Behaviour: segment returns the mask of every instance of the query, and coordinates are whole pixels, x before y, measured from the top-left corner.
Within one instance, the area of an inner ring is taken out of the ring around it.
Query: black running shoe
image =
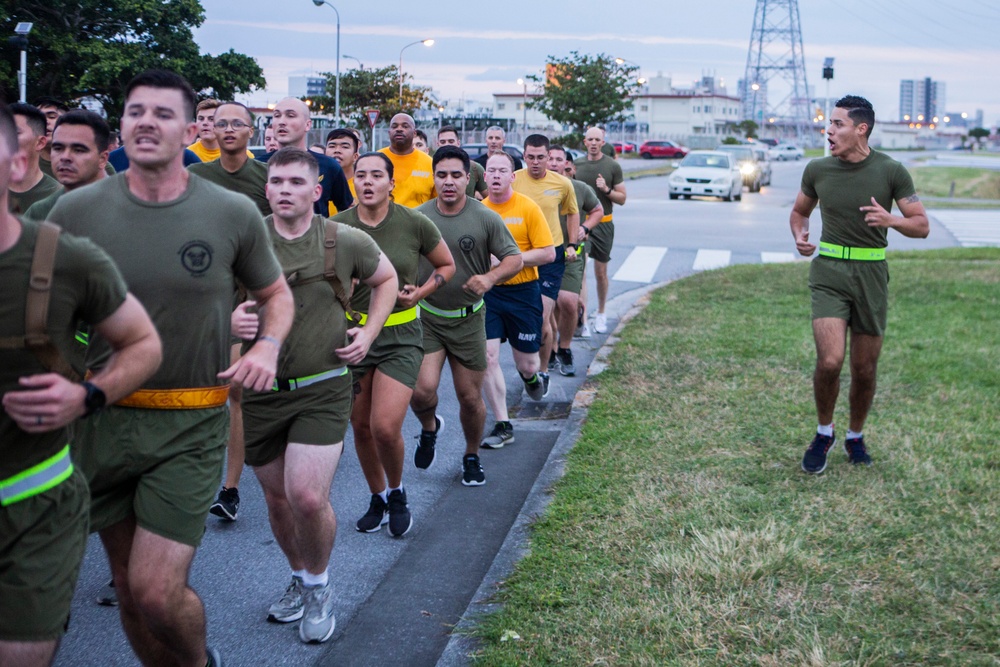
[[[863,465],[868,466],[872,465],[872,461],[867,452],[863,438],[850,438],[845,440],[844,447],[850,463],[857,465]]]
[[[466,454],[463,458],[463,475],[462,484],[466,486],[480,486],[485,484],[485,475],[478,455],[474,454]]]
[[[550,372],[556,369],[557,361],[556,350],[551,350],[550,355],[547,366],[547,370]]]
[[[210,513],[223,519],[229,521],[235,521],[237,518],[240,501],[238,490],[236,487],[230,488],[223,487],[219,493],[217,499],[210,508]]]
[[[557,356],[559,363],[559,370],[561,375],[566,376],[575,376],[575,368],[572,350],[568,348],[566,349],[561,349],[557,352]]]
[[[817,433],[814,439],[806,451],[803,457],[801,467],[806,473],[815,474],[820,474],[825,470],[827,463],[827,452],[835,444],[835,436],[825,436]]]
[[[436,430],[432,432],[430,431],[421,430],[418,440],[418,445],[414,453],[414,466],[420,469],[430,469],[435,461],[435,449],[437,437],[443,428],[444,420],[435,414]]]
[[[497,422],[489,436],[485,437],[481,443],[481,448],[492,449],[498,449],[503,448],[506,444],[510,444],[514,442],[514,435],[512,425],[508,423]]]
[[[381,496],[377,494],[372,494],[369,508],[365,515],[357,521],[356,528],[359,532],[373,533],[378,531],[388,521],[387,514],[388,508],[386,502],[382,500]]]
[[[404,489],[398,489],[390,492],[388,496],[389,532],[394,537],[402,537],[409,531],[412,525],[412,516],[407,503],[406,493]]]
[[[527,395],[533,400],[539,401],[543,398],[546,391],[545,385],[541,373],[535,373],[530,380],[525,380],[522,377]]]

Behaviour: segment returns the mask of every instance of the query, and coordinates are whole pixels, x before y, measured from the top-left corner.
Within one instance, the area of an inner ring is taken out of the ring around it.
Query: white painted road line
[[[622,265],[611,279],[619,281],[651,283],[660,263],[668,251],[667,247],[657,247],[635,246]]]
[[[730,264],[732,252],[727,250],[715,250],[699,249],[692,267],[693,271],[702,271],[726,267]]]
[[[993,246],[1000,245],[1000,213],[992,210],[956,210],[943,209],[929,211],[929,215],[945,226],[948,230],[959,242],[963,247],[982,246]]]
[[[796,256],[794,253],[774,252],[761,252],[761,259],[762,263],[787,263],[796,261]]]

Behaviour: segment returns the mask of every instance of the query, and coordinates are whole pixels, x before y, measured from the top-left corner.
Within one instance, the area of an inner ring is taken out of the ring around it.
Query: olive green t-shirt
[[[319,373],[346,365],[334,351],[347,345],[346,332],[351,325],[329,282],[324,279],[309,280],[323,275],[325,268],[325,217],[314,215],[311,225],[304,235],[294,239],[283,238],[274,228],[273,215],[264,219],[277,257],[286,276],[297,274],[296,283],[305,282],[291,287],[295,305],[295,315],[291,330],[282,347],[278,365],[278,378],[297,378]],[[352,279],[365,280],[371,277],[378,268],[381,250],[367,234],[344,225],[338,225],[335,268],[338,277],[345,289],[350,289]]]
[[[888,228],[871,227],[864,221],[865,213],[859,207],[870,206],[872,197],[890,213],[894,202],[916,194],[912,179],[903,164],[873,149],[867,158],[857,163],[847,162],[833,156],[809,161],[803,173],[800,190],[809,198],[818,199],[822,218],[822,241],[838,245],[863,248],[886,248]]]
[[[16,214],[22,214],[35,203],[62,189],[62,187],[55,179],[50,176],[43,174],[41,180],[34,186],[27,191],[21,193],[17,193],[9,189],[9,211]]]
[[[470,160],[470,179],[466,189],[466,195],[474,198],[477,192],[484,196],[488,193],[488,188],[485,179],[485,170],[483,166],[476,162]]]
[[[56,178],[53,170],[51,161],[40,156],[39,161],[39,167],[42,172],[51,177]],[[109,161],[105,166],[104,170],[107,175],[114,175],[116,171]]]
[[[603,208],[605,216],[612,214],[613,202],[602,192],[596,187],[597,175],[603,175],[607,187],[613,188],[624,181],[623,172],[620,164],[616,160],[603,155],[600,160],[592,161],[585,158],[575,162],[577,169],[576,179],[585,183],[593,188]]]
[[[581,226],[586,220],[588,213],[600,204],[596,191],[590,186],[576,179],[570,179],[573,186],[578,206]],[[568,239],[568,235],[567,224],[565,215],[560,215],[560,222],[564,236]],[[574,239],[572,242],[577,243]]]
[[[129,191],[125,174],[119,174],[62,196],[48,218],[73,233],[90,238],[114,259],[132,292],[146,308],[162,339],[164,360],[158,372],[142,386],[152,389],[207,387],[221,384],[216,375],[229,366],[230,320],[235,283],[237,279],[251,292],[271,285],[282,275],[262,218],[253,204],[244,196],[226,190],[195,175],[189,175],[186,191],[173,201],[153,203],[138,198]],[[107,344],[98,337],[92,337],[87,356],[88,368],[101,368],[108,354]]]
[[[208,162],[195,163],[188,166],[189,171],[228,190],[249,196],[263,216],[271,215],[271,209],[265,193],[268,172],[267,164],[254,159],[248,158],[242,167],[235,172],[227,172],[219,159]]]
[[[441,240],[441,234],[435,225],[423,214],[415,210],[390,202],[386,218],[376,226],[371,227],[360,221],[357,206],[339,214],[332,219],[363,231],[371,237],[390,261],[397,273],[399,290],[406,284],[417,285],[419,259],[433,250]],[[356,287],[351,300],[352,307],[360,312],[367,312],[370,299],[370,288],[360,282]],[[406,310],[397,304],[392,312]]]
[[[35,221],[40,222],[45,220],[58,199],[67,191],[60,189],[43,199],[36,202],[32,205],[23,213],[23,217]]]
[[[62,233],[58,242],[46,329],[53,342],[68,360],[74,353],[76,323],[80,320],[93,324],[101,322],[114,313],[126,299],[126,287],[121,275],[109,257],[91,242]],[[21,234],[14,246],[0,255],[0,337],[23,336],[28,282],[38,227],[34,221],[24,221]],[[0,409],[0,480],[6,479],[35,465],[54,455],[68,443],[68,436],[66,428],[38,435],[23,432],[4,410]],[[18,388],[18,377],[49,372],[32,352],[19,349],[0,349],[0,395]]]
[[[491,255],[500,259],[512,255],[520,254],[520,250],[501,217],[473,198],[468,196],[461,212],[453,215],[445,215],[438,210],[436,198],[416,208],[435,224],[452,253],[456,266],[456,272],[449,282],[442,286],[426,299],[431,306],[446,310],[458,309],[478,303],[481,297],[462,288],[470,277],[487,273],[491,267]],[[425,259],[420,266],[420,284],[426,281],[434,270]]]

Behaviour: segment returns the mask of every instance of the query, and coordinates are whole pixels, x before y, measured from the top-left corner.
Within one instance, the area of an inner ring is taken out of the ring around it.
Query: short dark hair
[[[458,129],[452,125],[445,125],[437,130],[437,135],[439,138],[442,134],[450,132],[455,134],[457,138],[459,135]]]
[[[379,158],[385,163],[387,173],[390,179],[394,178],[394,166],[391,160],[384,153],[378,152],[367,152],[359,157],[355,162],[355,168],[357,171],[357,166],[361,160],[374,157]]]
[[[543,147],[547,151],[550,145],[549,139],[545,135],[537,134],[531,134],[526,137],[524,141],[524,148],[533,147]]]
[[[37,137],[45,136],[47,132],[47,121],[43,112],[33,105],[19,102],[10,104],[6,107],[12,116],[23,116],[26,120],[28,127],[34,132]]]
[[[863,123],[867,124],[866,138],[870,137],[874,127],[875,121],[875,113],[872,104],[865,98],[853,95],[848,95],[838,100],[835,105],[836,108],[842,108],[847,110],[849,118],[857,125]]]
[[[565,151],[566,161],[570,163],[574,163],[574,159],[572,154],[568,151]]]
[[[550,144],[548,148],[549,152],[556,150],[563,152],[564,156],[569,157],[569,153],[562,145],[556,144]]]
[[[247,114],[251,124],[254,124],[256,119],[255,114],[244,104],[239,102],[233,101],[225,101],[216,106],[216,110],[224,106],[236,106],[242,108]]]
[[[0,137],[7,145],[8,150],[13,156],[18,150],[17,129],[12,115],[5,106],[0,106]]]
[[[108,149],[111,131],[106,121],[100,116],[94,112],[82,109],[76,109],[68,112],[59,117],[56,122],[53,129],[53,138],[56,129],[64,125],[71,125],[86,126],[91,128],[93,132],[95,142],[98,152],[102,152]]]
[[[335,128],[327,134],[325,143],[329,143],[332,139],[348,138],[353,141],[355,153],[360,149],[360,141],[355,133],[349,129],[345,128]]]
[[[43,107],[53,107],[64,113],[70,111],[70,107],[64,102],[56,98],[49,96],[42,96],[34,99],[34,106],[40,109]]]
[[[139,87],[147,87],[178,90],[183,96],[186,117],[190,120],[194,120],[197,100],[194,90],[185,78],[169,70],[157,69],[152,69],[141,73],[133,78],[126,86],[124,98],[127,101],[133,91]]]
[[[494,157],[502,155],[507,158],[511,166],[511,170],[512,172],[516,170],[516,163],[513,157],[508,153],[501,151],[492,155],[487,158],[487,162]]]
[[[423,139],[425,144],[429,143],[429,141],[426,133],[421,129],[416,129],[415,131],[415,135]]]
[[[455,146],[447,145],[437,149],[432,158],[432,169],[436,169],[437,165],[443,160],[448,159],[458,159],[462,162],[465,173],[469,175],[470,169],[470,159],[468,154],[464,149]]]
[[[318,179],[319,175],[319,166],[318,162],[311,152],[294,147],[288,146],[275,151],[268,161],[267,165],[269,170],[273,167],[277,167],[298,164],[306,165],[310,173],[313,177]]]

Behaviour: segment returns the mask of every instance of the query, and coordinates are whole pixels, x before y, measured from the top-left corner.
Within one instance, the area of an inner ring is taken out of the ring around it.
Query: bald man
[[[394,202],[407,207],[414,208],[436,197],[433,176],[432,157],[415,148],[414,143],[416,128],[414,119],[406,113],[399,113],[392,117],[389,130],[390,146],[379,151],[387,156],[393,164],[395,186],[392,193]]]
[[[587,149],[586,160],[577,161],[577,179],[591,186],[596,191],[604,213],[600,223],[591,229],[584,225],[580,227],[585,232],[589,256],[593,262],[598,298],[598,311],[594,319],[594,330],[598,333],[605,333],[607,329],[607,319],[605,313],[605,308],[609,284],[607,272],[607,265],[610,260],[614,236],[614,226],[612,212],[614,205],[624,206],[626,199],[626,192],[621,165],[615,160],[604,154],[602,149],[605,144],[604,131],[597,127],[591,127],[585,132],[584,142]]]
[[[274,108],[270,127],[274,129],[274,136],[280,147],[290,146],[304,150],[308,149],[307,139],[312,123],[308,107],[300,99],[288,97],[281,100]],[[322,154],[315,154],[320,170],[319,183],[322,188],[321,198],[314,203],[314,212],[324,216],[349,209],[353,204],[353,199],[342,168],[336,160]],[[267,163],[275,152],[270,152],[257,159]]]

